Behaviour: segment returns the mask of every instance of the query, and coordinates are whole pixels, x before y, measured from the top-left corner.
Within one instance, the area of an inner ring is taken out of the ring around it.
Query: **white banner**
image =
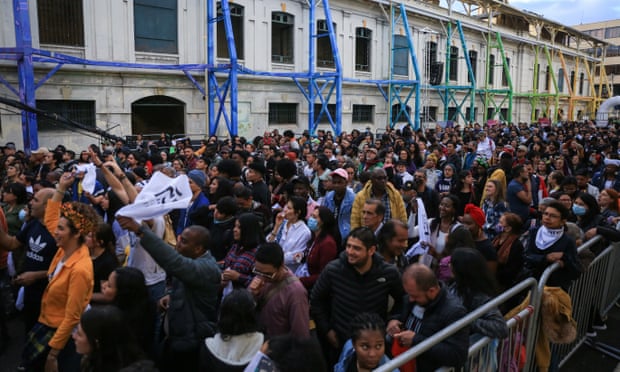
[[[118,215],[132,218],[139,222],[167,214],[174,209],[184,209],[188,207],[191,200],[192,194],[187,176],[183,175],[175,178],[171,178],[160,172],[156,172],[152,177],[147,185],[140,191],[134,203],[126,206],[117,211],[116,215]]]
[[[419,242],[430,243],[430,228],[424,204],[421,198],[417,198],[418,214],[417,212],[418,219],[419,238]]]

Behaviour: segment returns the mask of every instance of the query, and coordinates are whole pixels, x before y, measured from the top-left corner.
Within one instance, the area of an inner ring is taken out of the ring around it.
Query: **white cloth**
[[[476,151],[478,155],[482,155],[486,157],[487,161],[491,159],[495,150],[496,146],[493,140],[488,137],[485,137],[485,139],[479,142],[478,142]]]
[[[537,232],[535,241],[536,247],[540,250],[546,250],[552,245],[559,240],[564,233],[564,228],[556,229],[548,229],[544,225],[539,228]]]
[[[417,212],[418,220],[418,226],[419,232],[420,242],[430,243],[431,239],[430,229],[429,222],[423,201],[421,198],[416,198],[417,204],[418,214]]]
[[[249,363],[261,348],[264,341],[264,337],[262,333],[258,332],[252,332],[228,337],[224,340],[219,332],[213,337],[205,339],[205,346],[216,358],[225,363],[232,366],[243,366]]]
[[[128,217],[132,218],[139,222],[167,214],[174,209],[187,209],[191,200],[192,194],[187,176],[183,175],[175,178],[171,178],[160,172],[156,172],[149,183],[140,191],[134,203],[126,206],[117,211],[116,215]]]
[[[95,189],[96,183],[96,168],[94,164],[90,163],[86,164],[80,164],[76,165],[77,172],[84,173],[83,179],[82,179],[81,183],[82,191],[90,193],[88,194],[93,194]]]
[[[145,249],[141,246],[140,242],[132,232],[131,235],[131,250],[127,262],[127,266],[139,269],[145,275],[145,284],[148,286],[158,283],[166,279],[166,273],[156,262]],[[163,215],[153,218],[153,225],[150,230],[158,237],[163,238],[165,227],[165,223]]]

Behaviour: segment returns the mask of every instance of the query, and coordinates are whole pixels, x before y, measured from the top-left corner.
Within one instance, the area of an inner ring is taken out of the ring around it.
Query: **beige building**
[[[598,71],[596,72],[595,85],[597,89],[602,80],[603,85],[602,90],[604,90],[602,96],[616,96],[620,95],[620,19],[615,20],[577,25],[574,28],[599,39],[603,40],[609,44],[605,49],[599,48],[592,51],[595,55],[600,57],[604,56],[604,75]]]

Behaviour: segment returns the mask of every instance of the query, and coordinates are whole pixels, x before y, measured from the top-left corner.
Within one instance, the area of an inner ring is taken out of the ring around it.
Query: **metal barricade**
[[[493,299],[456,322],[440,331],[384,365],[377,368],[374,372],[385,372],[392,371],[400,366],[417,357],[434,346],[456,333],[493,309],[506,302],[525,290],[530,290],[535,296],[537,292],[537,281],[533,278],[528,278]],[[468,365],[473,365],[476,369],[470,367],[469,371],[488,371],[487,366],[483,361],[493,356],[490,349],[502,350],[506,346],[508,356],[503,359],[501,353],[497,360],[497,364],[512,362],[515,356],[514,351],[518,344],[528,345],[514,336],[520,332],[522,338],[525,330],[529,328],[529,320],[534,313],[533,308],[529,306],[507,322],[512,336],[501,342],[495,348],[492,344],[494,340],[484,337],[469,348]],[[526,349],[526,355],[533,355],[533,350]],[[521,353],[516,354],[517,359],[521,357]],[[448,371],[453,369],[442,369],[442,371]]]
[[[620,268],[620,243],[616,243],[612,245],[612,249],[608,273],[605,283],[606,288],[604,293],[603,300],[600,305],[601,315],[607,315],[611,309],[620,299],[620,270],[617,269]]]

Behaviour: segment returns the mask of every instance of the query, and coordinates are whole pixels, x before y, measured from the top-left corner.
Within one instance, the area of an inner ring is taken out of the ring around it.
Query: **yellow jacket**
[[[363,188],[357,193],[352,207],[351,218],[351,230],[356,228],[362,226],[362,210],[366,200],[371,199],[372,181],[369,180]],[[386,187],[386,191],[390,205],[391,214],[391,218],[400,220],[407,224],[407,215],[403,199],[401,195],[392,184],[387,183]]]
[[[52,349],[63,349],[66,343],[70,338],[74,328],[78,325],[81,316],[90,301],[93,291],[94,277],[93,266],[87,246],[83,245],[69,257],[56,276],[52,277],[65,253],[62,247],[59,248],[48,270],[48,278],[51,278],[42,298],[39,322],[50,327],[57,329],[49,344]],[[60,218],[60,209],[61,203],[49,200],[47,206],[45,218],[45,225],[49,231],[54,231]]]

